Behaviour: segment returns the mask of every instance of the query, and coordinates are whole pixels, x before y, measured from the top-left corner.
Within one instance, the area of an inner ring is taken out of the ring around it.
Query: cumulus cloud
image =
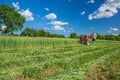
[[[62,28],[60,25],[55,25],[53,28],[53,29],[58,31],[62,31],[66,32],[66,31],[63,26]]]
[[[53,25],[52,29],[53,27],[53,30],[62,31],[66,32],[65,28],[62,26],[70,24],[68,22],[56,21],[52,21],[49,23],[47,23]]]
[[[49,11],[49,8],[45,8],[46,11]]]
[[[57,21],[53,21],[48,24],[57,25],[66,25],[70,23],[67,22]]]
[[[16,11],[17,9],[18,13],[20,13],[24,18],[25,16],[26,21],[33,21],[34,19],[32,15],[32,13],[29,9],[29,8],[25,10],[21,10],[20,12],[19,2],[14,3],[16,2],[12,2],[12,4]],[[19,10],[19,11],[18,12],[18,10]]]
[[[52,13],[49,14],[44,17],[47,18],[49,20],[51,20],[51,22],[47,24],[51,24],[53,26],[52,29],[53,30],[59,31],[63,31],[66,32],[65,28],[62,26],[70,24],[68,22],[56,21],[55,19],[57,18],[56,14]],[[48,29],[47,27],[46,29]],[[50,28],[49,29],[50,31]]]
[[[53,20],[57,18],[56,14],[52,13],[49,14],[44,17],[47,19]]]
[[[111,26],[110,30],[116,32],[120,29],[114,27],[113,29]]]
[[[79,14],[83,15],[87,12],[84,11]]]
[[[15,9],[15,10],[19,10],[20,9],[19,4],[19,2],[14,3],[16,2],[12,2],[12,4]]]
[[[116,27],[111,27],[108,32],[113,35],[118,35],[119,33],[119,29]]]
[[[95,3],[95,0],[90,0],[86,3],[88,4],[91,3]]]
[[[7,28],[5,25],[1,25],[3,31],[4,30]]]
[[[99,10],[97,10],[88,16],[89,20],[96,19],[104,18],[108,18],[113,16],[118,13],[118,9],[120,9],[120,0],[106,0],[106,2],[101,5],[98,9]]]
[[[20,11],[18,12],[24,17],[26,17],[24,18],[28,21],[33,21],[34,19],[32,15],[32,13],[29,9],[28,7],[28,9]]]
[[[69,23],[68,22],[56,21],[52,21],[49,23],[47,24],[51,24],[55,27],[52,28],[55,30],[62,31],[66,32],[65,28],[61,26],[68,25]]]

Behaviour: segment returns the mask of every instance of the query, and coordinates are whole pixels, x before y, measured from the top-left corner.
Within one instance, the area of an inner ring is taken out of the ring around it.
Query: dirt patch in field
[[[110,73],[107,69],[100,67],[94,67],[86,74],[85,79],[86,80],[90,80],[88,79],[92,80],[90,79],[95,80],[114,80],[114,76],[110,74]]]
[[[58,75],[59,73],[63,71],[63,69],[52,67],[50,68],[49,68],[41,72],[41,76],[45,78],[46,78]]]

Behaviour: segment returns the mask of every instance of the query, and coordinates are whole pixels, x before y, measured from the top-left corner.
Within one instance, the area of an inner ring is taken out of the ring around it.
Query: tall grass
[[[74,44],[79,42],[78,41],[74,39],[68,40],[70,39],[55,38],[51,38],[37,37],[20,37],[6,36],[0,36],[0,49],[14,49],[12,48],[16,49],[29,48],[41,47],[40,48],[50,47],[48,48],[62,47],[73,46],[77,46],[77,43],[76,45]]]

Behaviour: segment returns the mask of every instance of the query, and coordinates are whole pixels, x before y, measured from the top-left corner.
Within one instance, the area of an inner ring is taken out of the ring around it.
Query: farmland
[[[0,80],[120,80],[120,41],[113,41],[107,40],[109,41],[103,40],[98,40],[94,45],[90,40],[90,44],[89,46],[83,45],[79,43],[79,39],[56,38],[50,38],[30,37],[22,37],[0,36]]]

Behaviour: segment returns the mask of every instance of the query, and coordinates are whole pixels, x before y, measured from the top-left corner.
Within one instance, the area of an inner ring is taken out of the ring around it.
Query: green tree
[[[51,37],[55,38],[53,37],[60,38],[65,38],[65,36],[61,34],[51,34]]]
[[[70,38],[77,38],[77,34],[74,32],[73,32],[70,34]]]
[[[37,31],[37,36],[42,37],[47,37],[47,32],[43,29],[41,29]]]
[[[120,37],[120,33],[118,36]]]
[[[97,39],[101,39],[101,35],[100,34],[96,32],[97,38]]]
[[[0,32],[2,29],[2,24],[1,26],[2,23],[0,21]]]
[[[65,36],[61,34],[52,34],[44,30],[45,29],[36,30],[32,28],[27,27],[27,28],[22,31],[20,35],[23,36],[37,37],[52,37],[61,38],[65,38]]]
[[[14,10],[15,9],[7,5],[0,5],[0,22],[3,22],[1,23],[7,26],[5,27],[7,27],[5,31],[6,35],[9,33],[9,34],[13,34],[13,31],[17,30],[21,30],[23,27],[23,23],[25,22],[25,18],[22,16],[21,15],[21,14]]]
[[[46,31],[45,37],[51,37],[51,33],[47,32]]]
[[[61,35],[58,36],[61,38],[65,38],[65,36],[61,34]]]
[[[58,37],[58,34],[52,34],[51,37]]]
[[[37,36],[36,33],[37,35],[36,31],[37,32],[35,29],[31,28],[26,27],[28,28],[24,29],[20,35],[23,36],[28,36],[33,37]]]

